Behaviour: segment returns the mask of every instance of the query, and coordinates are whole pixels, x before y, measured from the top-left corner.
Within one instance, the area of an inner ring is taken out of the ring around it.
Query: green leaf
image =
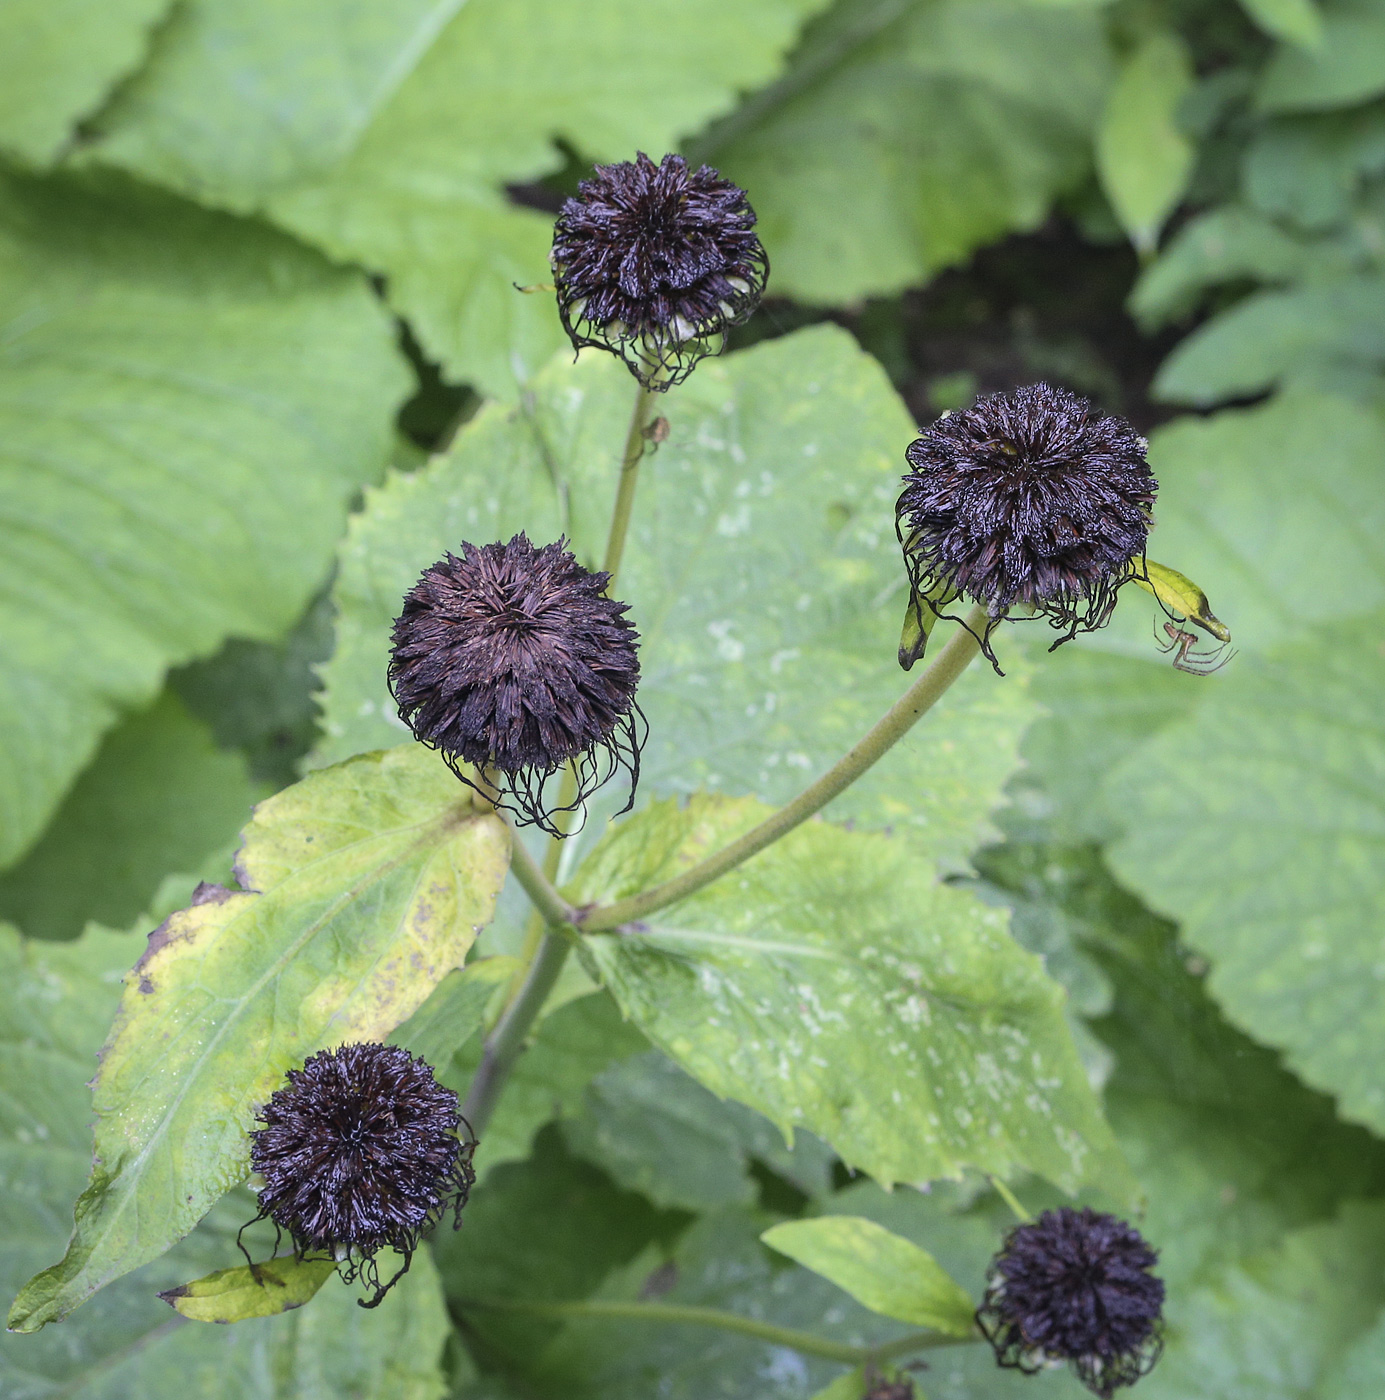
[[[1230,398],[1249,397],[1284,384],[1300,382],[1312,385],[1373,378],[1385,363],[1385,333],[1380,329],[1385,312],[1385,276],[1362,275],[1333,278],[1322,283],[1251,295],[1183,340],[1162,366],[1154,384],[1155,398],[1207,408]]]
[[[1266,283],[1293,282],[1307,269],[1313,250],[1284,232],[1278,225],[1254,211],[1233,205],[1217,208],[1188,221],[1173,236],[1156,261],[1145,269],[1130,296],[1130,309],[1147,329],[1157,327],[1194,311],[1209,289],[1241,278]]]
[[[215,749],[206,727],[191,717],[175,696],[166,692],[154,706],[111,731],[91,767],[82,774],[39,842],[15,868],[0,877],[0,911],[34,937],[74,938],[89,919],[111,926],[126,926],[148,907],[163,877],[169,870],[200,871],[216,879],[215,865],[229,866],[229,851],[259,792],[249,781],[241,757]]]
[[[1325,0],[1321,7],[1322,39],[1317,47],[1283,46],[1263,71],[1256,93],[1259,107],[1269,111],[1314,110],[1342,106],[1366,100],[1385,91],[1385,15],[1373,0]]]
[[[970,1335],[974,1328],[972,1299],[925,1250],[870,1220],[853,1216],[834,1215],[779,1224],[761,1235],[765,1243],[836,1284],[868,1308],[883,1315],[959,1337]]]
[[[1385,1319],[1381,1319],[1370,1331],[1354,1343],[1337,1365],[1332,1368],[1332,1377],[1321,1389],[1322,1400],[1362,1400],[1366,1396],[1379,1392],[1385,1381]]]
[[[816,1394],[812,1400],[863,1400],[868,1392],[869,1384],[861,1367],[857,1367],[839,1376]]]
[[[319,0],[287,8],[267,0],[193,0],[167,29],[147,70],[104,121],[100,157],[188,192],[242,209],[268,206],[275,218],[342,261],[361,263],[386,275],[391,301],[453,378],[505,393],[534,373],[564,341],[551,297],[521,297],[512,286],[547,281],[552,219],[509,207],[501,187],[540,176],[562,165],[555,137],[597,160],[631,159],[637,148],[659,154],[773,76],[800,23],[825,0],[705,0],[693,8],[674,0],[589,0],[577,8],[560,0],[417,0],[385,8],[358,0]]]
[[[424,1251],[379,1310],[362,1313],[353,1290],[332,1286],[319,1295],[311,1310],[223,1329],[181,1326],[155,1291],[235,1258],[235,1231],[255,1210],[250,1194],[237,1190],[187,1239],[161,1258],[110,1286],[62,1327],[31,1336],[0,1335],[0,1392],[17,1400],[42,1400],[59,1394],[74,1400],[146,1400],[152,1396],[193,1393],[208,1400],[285,1400],[281,1377],[319,1378],[331,1393],[375,1400],[439,1400],[445,1389],[438,1364],[448,1324],[437,1277]],[[140,946],[137,937],[93,928],[73,943],[32,942],[0,927],[0,1072],[7,1088],[0,1100],[0,1229],[7,1246],[0,1254],[0,1295],[10,1297],[27,1275],[62,1248],[70,1228],[70,1203],[90,1166],[90,1079],[102,1037],[120,996],[120,978]]]
[[[1150,1400],[1222,1400],[1231,1396],[1270,1400],[1294,1400],[1318,1393],[1317,1385],[1334,1366],[1345,1347],[1371,1327],[1385,1298],[1380,1267],[1385,1255],[1385,1215],[1378,1205],[1357,1205],[1344,1211],[1341,1219],[1296,1231],[1275,1246],[1237,1261],[1199,1288],[1171,1296],[1166,1313],[1174,1343],[1141,1389]]]
[[[818,327],[708,363],[662,406],[672,431],[643,471],[618,589],[641,633],[641,702],[651,726],[643,758],[641,794],[715,787],[785,802],[834,761],[897,699],[904,685],[896,663],[899,613],[907,584],[893,536],[893,503],[912,421],[875,362],[836,327]],[[338,648],[325,670],[323,761],[406,740],[385,684],[389,629],[400,600],[422,569],[461,542],[504,539],[523,528],[536,540],[567,534],[588,564],[599,560],[632,396],[631,377],[610,355],[593,354],[552,364],[517,408],[491,405],[469,424],[446,459],[373,493],[343,547],[337,588]],[[990,830],[989,816],[1014,765],[1018,736],[1033,714],[1021,663],[1003,683],[974,666],[910,737],[830,807],[833,816],[908,832],[919,854],[959,866]],[[597,807],[587,822],[592,833],[624,795]]]
[[[1385,904],[1385,865],[1380,856],[1380,781],[1385,775],[1385,736],[1377,701],[1385,670],[1378,642],[1382,616],[1378,613],[1326,627],[1259,660],[1245,658],[1199,709],[1195,724],[1176,725],[1138,751],[1109,782],[1129,816],[1127,833],[1111,852],[1116,872],[1154,907],[1182,919],[1186,941],[1213,960],[1211,988],[1231,1019],[1262,1041],[1284,1048],[1288,1064],[1310,1083],[1336,1095],[1344,1117],[1385,1128],[1385,1093],[1373,1068],[1385,1038],[1385,1007],[1376,927]]]
[[[495,1114],[476,1151],[473,1165],[483,1181],[494,1166],[528,1157],[537,1130],[554,1119],[578,1114],[585,1090],[592,1080],[613,1064],[648,1050],[648,1042],[638,1030],[624,1021],[608,995],[583,996],[544,1017],[532,1041],[516,1065]],[[482,1046],[479,1034],[461,1049],[441,1079],[463,1094],[480,1062]]]
[[[338,1268],[335,1259],[299,1260],[293,1255],[274,1258],[259,1264],[218,1270],[202,1278],[161,1292],[159,1296],[181,1315],[195,1321],[226,1324],[277,1315],[298,1308],[310,1301]],[[383,1276],[389,1278],[398,1267],[395,1262]]]
[[[381,470],[388,450],[391,414],[405,384],[390,325],[358,274],[342,271],[285,238],[113,180],[0,178],[0,321],[9,327],[0,356],[0,481],[9,508],[0,533],[0,629],[7,639],[0,665],[0,728],[7,737],[0,777],[0,866],[23,854],[119,712],[152,702],[167,667],[214,650],[226,635],[270,639],[288,628],[323,581],[353,493]]]
[[[616,1400],[646,1400],[655,1386],[672,1400],[696,1400],[713,1395],[729,1400],[802,1400],[827,1384],[840,1366],[718,1328],[658,1324],[644,1319],[625,1321],[582,1319],[569,1321],[556,1335],[550,1321],[543,1349],[512,1363],[529,1388],[541,1394]],[[622,1301],[646,1297],[666,1303],[718,1308],[854,1344],[889,1341],[908,1330],[866,1311],[826,1281],[798,1268],[779,1268],[757,1237],[770,1221],[762,1213],[728,1210],[702,1216],[680,1237],[666,1265],[647,1254],[624,1271],[611,1276],[597,1296]]]
[[[1044,788],[1039,811],[1054,818],[1065,837],[1105,840],[1126,827],[1130,815],[1101,789],[1102,778],[1146,738],[1194,712],[1244,663],[1244,653],[1265,650],[1301,628],[1385,604],[1385,574],[1374,541],[1385,526],[1377,466],[1385,457],[1385,427],[1376,413],[1346,398],[1295,390],[1254,408],[1176,421],[1153,434],[1149,458],[1162,486],[1151,551],[1194,570],[1243,651],[1215,681],[1180,674],[1153,656],[1150,630],[1160,619],[1152,604],[1128,588],[1100,644],[1139,654],[1100,654],[1075,647],[1048,659],[1036,672],[1035,696],[1050,712],[1027,734],[1024,749],[1028,767],[1018,780]]]
[[[772,290],[810,302],[837,303],[896,292],[968,257],[974,249],[1008,232],[1034,228],[1045,218],[1055,195],[1079,182],[1089,163],[1090,134],[1099,114],[1110,67],[1100,16],[1087,7],[1047,7],[1016,0],[948,0],[915,4],[904,0],[846,0],[808,30],[784,80],[758,95],[703,143],[717,164],[749,191],[773,265]]]
[[[1169,31],[1152,34],[1125,62],[1110,93],[1097,138],[1097,163],[1102,183],[1116,213],[1136,249],[1147,254],[1155,248],[1161,228],[1182,197],[1193,168],[1196,149],[1178,125],[1178,110],[1194,85],[1191,58],[1180,37]]]
[[[101,156],[154,180],[227,207],[250,211],[271,194],[334,167],[352,150],[462,4],[462,0],[399,0],[384,6],[365,0],[305,0],[289,7],[251,0],[191,0],[160,30],[150,60],[100,117]]]
[[[832,1154],[812,1137],[800,1133],[794,1150],[786,1149],[782,1135],[764,1118],[739,1104],[721,1101],[661,1054],[650,1052],[606,1068],[588,1087],[580,1113],[563,1122],[564,1136],[571,1152],[604,1168],[621,1186],[639,1191],[658,1206],[702,1210],[730,1204],[751,1205],[758,1197],[757,1184],[749,1173],[750,1159],[755,1156],[814,1195],[829,1190]]]
[[[1361,201],[1362,186],[1378,173],[1385,160],[1385,115],[1376,106],[1346,111],[1272,119],[1261,123],[1248,143],[1242,166],[1242,185],[1247,201],[1263,213],[1309,230],[1328,230],[1347,223]],[[1347,241],[1340,251],[1331,243],[1319,251],[1311,269],[1320,281],[1336,262],[1341,272],[1353,271],[1362,264],[1359,252]]]
[[[522,965],[516,957],[487,957],[448,972],[418,1009],[392,1032],[389,1042],[403,1046],[438,1069],[443,1069],[481,1027],[485,1013],[502,989],[508,986]]]
[[[171,8],[171,0],[10,0],[0,11],[0,146],[36,164],[55,160],[70,137],[73,125],[97,108],[111,87],[143,60],[152,26]]]
[[[1018,1166],[1039,1172],[1071,1192],[1082,1182],[1101,1183],[1116,1197],[1129,1197],[1129,1180],[1088,1086],[1064,1022],[1062,992],[1005,932],[1006,916],[960,889],[938,884],[903,841],[810,822],[718,883],[618,935],[588,935],[583,950],[624,1011],[660,1047],[711,1090],[756,1108],[786,1132],[798,1125],[823,1137],[845,1161],[887,1183],[958,1175],[966,1167],[1007,1175]],[[752,801],[698,795],[683,806],[659,802],[615,829],[584,864],[568,894],[579,903],[609,901],[669,878],[764,817],[767,809]]]
[[[77,1203],[76,1230],[63,1260],[28,1283],[11,1311],[10,1326],[27,1332],[66,1315],[96,1289],[158,1254],[191,1229],[221,1194],[244,1178],[248,1168],[248,1131],[256,1111],[289,1068],[324,1046],[382,1038],[415,1010],[449,969],[459,964],[490,914],[508,862],[508,829],[492,814],[483,813],[433,753],[411,748],[363,758],[316,775],[261,805],[246,833],[237,868],[241,892],[204,886],[192,907],[159,927],[129,978],[94,1087],[96,1162],[91,1183]]]
[[[514,1358],[531,1358],[553,1334],[554,1322],[517,1313],[466,1307],[469,1302],[490,1299],[577,1299],[593,1293],[611,1270],[628,1264],[656,1239],[670,1237],[687,1222],[685,1217],[661,1215],[641,1196],[618,1188],[591,1164],[566,1155],[560,1134],[551,1131],[541,1136],[538,1149],[529,1160],[501,1165],[474,1189],[459,1232],[439,1232],[433,1244],[451,1302],[466,1310],[468,1323],[490,1351],[499,1350]]]
[[[1322,46],[1324,34],[1322,14],[1313,0],[1240,0],[1246,12],[1266,33],[1308,50],[1317,50]]]

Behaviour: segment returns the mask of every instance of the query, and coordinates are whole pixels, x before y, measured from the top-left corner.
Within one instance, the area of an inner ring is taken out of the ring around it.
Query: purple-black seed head
[[[1049,1363],[1069,1362],[1085,1386],[1104,1400],[1147,1373],[1159,1356],[1164,1283],[1150,1272],[1158,1256],[1134,1227],[1112,1215],[1063,1207],[1013,1229],[991,1265],[986,1293],[977,1315],[978,1324],[992,1344],[999,1364],[1032,1373]]]
[[[578,195],[565,202],[556,223],[551,257],[563,325],[575,347],[598,346],[616,353],[648,389],[664,390],[684,379],[699,359],[724,347],[725,331],[748,318],[758,304],[768,277],[768,260],[754,229],[756,217],[743,190],[706,165],[693,172],[681,156],[669,154],[657,165],[642,151],[634,161],[595,166],[593,177],[580,183]]]
[[[544,781],[571,760],[579,773],[575,807],[623,766],[637,782],[643,721],[634,698],[640,675],[636,631],[625,616],[628,607],[603,595],[609,575],[584,569],[561,541],[537,548],[521,533],[505,544],[463,545],[461,556],[449,553],[426,570],[406,596],[394,626],[389,681],[401,717],[419,740],[438,750],[463,780],[458,764],[473,764],[522,818],[553,832],[553,811],[544,804]]]
[[[260,1212],[290,1235],[299,1254],[324,1254],[340,1258],[350,1278],[362,1273],[382,1297],[372,1257],[385,1246],[405,1255],[405,1268],[420,1239],[450,1208],[459,1213],[474,1178],[470,1166],[472,1146],[457,1135],[462,1123],[456,1093],[438,1083],[430,1066],[402,1048],[360,1042],[310,1056],[258,1112],[259,1127],[251,1131],[251,1168],[264,1179],[259,1192]]]
[[[1063,635],[1054,646],[1107,623],[1120,587],[1141,567],[1158,484],[1145,459],[1147,444],[1125,420],[1099,413],[1085,398],[1039,383],[1010,393],[983,396],[970,408],[946,414],[905,450],[910,467],[897,504],[897,525],[915,596],[938,612],[960,597],[985,605],[991,617],[983,644],[989,657],[989,631],[1014,608],[1046,617]]]

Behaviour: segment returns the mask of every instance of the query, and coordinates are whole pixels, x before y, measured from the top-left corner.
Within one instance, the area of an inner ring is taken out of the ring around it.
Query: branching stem
[[[517,990],[487,1039],[462,1112],[474,1133],[483,1134],[527,1039],[561,973],[574,937],[571,926],[575,912],[552,885],[558,866],[560,838],[551,838],[541,867],[517,836],[512,835],[511,870],[533,905],[537,917],[526,941],[527,966]],[[603,566],[613,579],[620,566],[632,511],[639,466],[646,449],[645,429],[653,400],[652,392],[638,385],[625,443]],[[560,809],[570,807],[576,790],[575,773],[570,766],[561,779]],[[571,814],[560,812],[564,832]]]
[[[982,1339],[977,1335],[957,1337],[935,1332],[915,1333],[871,1347],[837,1342],[800,1329],[787,1328],[715,1308],[654,1302],[626,1302],[603,1300],[548,1302],[522,1300],[476,1300],[463,1303],[462,1308],[512,1311],[559,1319],[587,1318],[705,1326],[738,1333],[806,1354],[854,1365],[870,1365],[926,1349],[969,1344]]]
[[[678,876],[641,893],[605,906],[594,906],[578,912],[573,922],[585,932],[613,929],[642,918],[697,891],[749,859],[819,811],[876,763],[936,702],[979,652],[976,636],[984,633],[987,617],[984,607],[974,606],[962,624],[912,686],[838,762],[798,796],[747,833]]]

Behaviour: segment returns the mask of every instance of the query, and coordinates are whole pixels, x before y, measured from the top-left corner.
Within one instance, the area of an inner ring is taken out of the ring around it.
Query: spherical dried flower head
[[[599,346],[617,353],[646,388],[662,390],[682,381],[701,357],[724,348],[725,331],[748,318],[758,304],[768,277],[768,259],[753,229],[756,219],[743,190],[706,165],[693,172],[681,156],[668,154],[657,166],[641,151],[635,161],[595,167],[594,177],[580,183],[578,196],[567,199],[557,220],[551,257],[562,321],[575,347]]]
[[[994,626],[1016,606],[1045,617],[1063,634],[1053,646],[1108,622],[1119,588],[1141,569],[1157,486],[1145,458],[1147,444],[1124,419],[1099,414],[1089,402],[1069,392],[1040,384],[981,398],[970,408],[944,415],[905,451],[911,469],[897,504],[897,526],[916,599],[938,613],[959,596],[984,605],[991,616],[981,643],[994,666],[989,638]]]
[[[1087,1389],[1108,1400],[1117,1388],[1133,1384],[1153,1366],[1161,1350],[1160,1323],[1165,1290],[1162,1281],[1147,1271],[1157,1262],[1157,1254],[1133,1227],[1112,1215],[1064,1207],[1013,1229],[991,1266],[987,1290],[976,1320],[992,1344],[999,1364],[1032,1373],[1049,1363],[1070,1362]]]
[[[574,808],[623,766],[631,775],[631,802],[638,774],[644,719],[634,699],[639,677],[636,631],[624,615],[628,606],[603,596],[609,574],[587,571],[560,541],[537,549],[520,533],[507,544],[463,545],[461,558],[450,553],[425,571],[406,597],[394,628],[389,680],[401,717],[419,740],[437,749],[462,780],[478,786],[458,768],[463,762],[481,768],[501,792],[503,805],[555,835],[554,810],[543,805],[545,780],[572,760],[579,776]]]
[[[375,1306],[407,1267],[422,1234],[438,1222],[450,1206],[458,1218],[475,1178],[469,1163],[475,1144],[459,1139],[460,1117],[457,1094],[437,1083],[430,1065],[401,1048],[365,1042],[315,1054],[287,1075],[287,1087],[276,1090],[257,1116],[264,1126],[251,1131],[251,1166],[263,1179],[258,1220],[267,1217],[292,1237],[298,1255],[323,1254],[340,1258],[345,1279],[364,1278],[375,1294],[364,1306]],[[373,1256],[386,1245],[404,1255],[403,1268],[381,1287]]]

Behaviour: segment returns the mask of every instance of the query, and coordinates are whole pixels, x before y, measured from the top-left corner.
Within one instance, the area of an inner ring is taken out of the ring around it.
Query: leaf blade
[[[834,1215],[780,1223],[760,1235],[766,1244],[838,1285],[874,1312],[959,1337],[969,1336],[974,1331],[974,1308],[969,1296],[924,1249],[870,1220],[860,1217]]]

